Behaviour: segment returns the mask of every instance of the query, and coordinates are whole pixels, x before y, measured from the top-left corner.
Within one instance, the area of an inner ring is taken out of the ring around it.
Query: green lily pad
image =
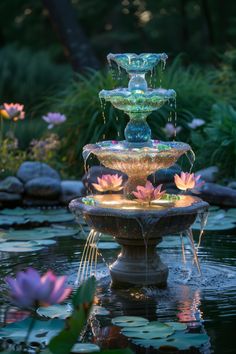
[[[29,341],[30,342],[44,343],[47,344],[49,340],[61,331],[64,326],[64,320],[54,319],[53,320],[43,321],[35,320],[33,328],[30,334]],[[22,342],[26,339],[27,332],[32,320],[31,318],[27,318],[22,321],[12,323],[4,327],[0,328],[0,338],[11,339],[16,343]]]
[[[115,242],[99,242],[97,246],[100,249],[115,249],[120,248],[120,245]]]
[[[72,307],[67,304],[68,305],[62,305],[56,304],[58,305],[54,305],[46,307],[39,307],[37,310],[38,315],[43,316],[41,317],[54,318],[65,319],[71,315],[72,311]]]
[[[44,248],[43,246],[38,244],[39,243],[32,242],[28,241],[30,242],[1,242],[0,245],[0,251],[5,252],[31,252],[38,251]]]
[[[161,349],[166,347],[181,350],[186,350],[190,348],[191,347],[195,347],[199,348],[201,346],[205,344],[209,341],[209,337],[205,334],[197,334],[177,332],[175,334],[165,339],[155,339],[151,340],[145,339],[136,339],[132,341],[137,345],[139,345],[146,348],[152,347],[156,349]]]
[[[213,220],[209,219],[207,222],[206,227],[205,225],[204,230],[209,231],[214,231],[227,230],[235,228],[236,226],[233,222],[227,221],[226,219],[220,220]],[[199,222],[197,221],[192,225],[192,229],[197,230],[201,230],[201,226]]]
[[[165,338],[169,336],[174,333],[174,329],[168,325],[165,324],[157,321],[152,321],[154,322],[151,322],[146,325],[139,327],[131,327],[122,329],[121,332],[124,335],[130,338],[149,339],[161,338]]]
[[[16,224],[22,224],[22,225],[27,223],[29,221],[23,217],[25,216],[7,216],[3,215],[3,216],[1,215],[0,221],[0,225],[9,226]]]
[[[182,331],[187,329],[187,325],[185,323],[177,322],[165,322],[166,325],[170,326],[176,331]]]
[[[89,343],[76,343],[73,347],[71,351],[71,353],[87,353],[100,352],[100,347],[95,344]]]
[[[112,319],[112,324],[117,325],[115,326],[126,327],[137,327],[146,325],[146,324],[150,322],[145,318],[136,316],[119,316]]]
[[[172,248],[170,249],[177,248],[181,248],[181,243],[180,236],[178,235],[174,236],[164,236],[162,241],[157,245],[157,248]],[[186,238],[183,238],[183,241],[187,246],[188,242]]]
[[[76,235],[79,231],[75,228],[69,227],[59,228],[55,227],[51,226],[53,227],[46,227],[36,228],[24,230],[11,230],[4,232],[0,233],[0,238],[3,240],[37,240],[48,239],[56,237],[63,237]]]
[[[105,308],[101,306],[95,305],[94,305],[92,309],[92,313],[96,315],[105,316],[110,314],[110,312]]]
[[[4,215],[13,216],[21,216],[37,214],[40,212],[40,209],[34,208],[26,209],[18,207],[17,208],[11,209],[7,209],[7,208],[0,211],[0,214]]]

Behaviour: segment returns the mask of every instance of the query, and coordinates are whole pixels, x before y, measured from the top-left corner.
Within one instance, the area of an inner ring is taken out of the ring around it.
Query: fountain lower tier
[[[111,265],[110,270],[112,281],[112,286],[116,287],[152,285],[162,287],[166,285],[168,274],[168,267],[162,263],[156,251],[156,246],[162,239],[165,235],[180,233],[188,229],[194,222],[199,212],[203,212],[208,208],[208,204],[197,197],[189,196],[181,196],[180,199],[171,203],[162,201],[154,203],[150,206],[144,206],[132,201],[125,200],[123,196],[119,195],[103,195],[98,196],[94,196],[95,205],[85,205],[81,197],[70,202],[70,210],[78,216],[82,214],[89,226],[99,232],[112,235],[121,246],[122,248],[117,260]]]

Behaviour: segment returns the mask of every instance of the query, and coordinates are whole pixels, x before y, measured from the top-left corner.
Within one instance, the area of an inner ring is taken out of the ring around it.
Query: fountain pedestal
[[[112,287],[120,288],[129,287],[130,284],[137,285],[154,285],[160,287],[165,287],[167,282],[168,274],[168,267],[164,264],[162,262],[159,255],[157,254],[156,247],[157,242],[152,242],[152,244],[148,244],[147,247],[144,244],[139,246],[135,245],[135,247],[132,245],[123,244],[122,240],[116,239],[122,246],[121,252],[118,257],[116,261],[112,264],[110,268],[110,272],[112,280]],[[161,239],[157,240],[160,241]]]

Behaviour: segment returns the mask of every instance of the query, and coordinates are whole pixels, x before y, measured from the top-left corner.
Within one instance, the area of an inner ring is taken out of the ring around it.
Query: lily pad
[[[38,315],[43,316],[41,317],[54,318],[65,319],[71,315],[72,311],[72,307],[69,305],[61,305],[57,304],[59,305],[54,305],[46,307],[39,307],[37,310]]]
[[[51,226],[53,227],[32,228],[34,229],[26,230],[11,230],[4,232],[1,233],[0,238],[6,240],[39,240],[52,238],[57,237],[63,237],[76,235],[78,232],[78,230],[72,227],[60,228],[55,227]]]
[[[199,348],[201,346],[209,342],[209,337],[205,334],[197,334],[177,332],[175,334],[165,339],[155,339],[151,340],[145,339],[136,339],[132,341],[137,345],[139,345],[146,348],[152,347],[156,349],[161,349],[166,347],[181,350],[186,350],[190,348],[191,347],[195,347]]]
[[[18,208],[11,209],[7,209],[7,208],[0,211],[0,214],[4,215],[13,216],[21,216],[37,214],[40,212],[40,209],[34,208],[26,209],[18,207]]]
[[[149,322],[146,318],[135,316],[119,316],[112,319],[112,324],[122,327],[136,327],[143,326],[149,323]]]
[[[52,337],[59,333],[64,326],[64,320],[54,319],[53,320],[43,321],[35,320],[33,328],[30,334],[29,341],[30,342],[44,343],[47,344]],[[26,339],[27,332],[33,318],[26,318],[25,320],[17,322],[12,323],[4,327],[0,328],[0,338],[11,339],[16,343],[22,342]]]
[[[120,245],[115,242],[99,242],[97,247],[100,249],[115,249],[120,248]]]
[[[121,330],[121,333],[126,336],[130,338],[149,339],[161,338],[165,338],[169,336],[174,333],[174,329],[168,325],[165,324],[157,321],[153,321],[144,326],[139,327],[135,327],[125,328]]]
[[[177,322],[165,322],[166,325],[170,326],[176,331],[182,331],[187,329],[187,325],[185,323]]]
[[[73,347],[71,351],[71,353],[87,353],[100,352],[100,347],[95,344],[89,343],[76,343]]]
[[[1,242],[0,245],[0,251],[5,252],[31,252],[38,251],[44,248],[43,246],[38,244],[39,243],[32,242],[28,241],[30,242]]]

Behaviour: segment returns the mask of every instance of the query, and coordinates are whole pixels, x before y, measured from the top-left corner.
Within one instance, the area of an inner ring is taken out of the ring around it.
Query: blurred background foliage
[[[84,172],[81,154],[83,145],[103,139],[121,139],[127,119],[125,115],[108,105],[102,107],[98,97],[98,91],[104,88],[111,89],[119,85],[126,85],[127,79],[112,75],[106,68],[106,55],[110,52],[167,52],[169,56],[166,72],[158,72],[156,78],[148,78],[157,85],[161,83],[163,87],[176,89],[177,93],[177,125],[183,127],[177,138],[190,143],[197,154],[196,168],[217,164],[221,170],[221,177],[231,179],[236,177],[235,167],[236,163],[236,120],[235,116],[236,102],[236,50],[235,46],[236,30],[236,3],[232,1],[214,0],[85,0],[2,0],[0,4],[1,21],[0,26],[0,88],[1,102],[19,102],[25,104],[26,120],[18,124],[15,132],[20,150],[28,151],[33,139],[41,139],[48,134],[46,124],[41,120],[41,116],[49,111],[65,113],[68,121],[53,131],[61,138],[60,148],[54,156],[54,165],[59,166],[63,174],[78,177]],[[163,129],[171,112],[171,108],[166,106],[150,116],[149,121],[155,138],[166,139]],[[195,118],[205,119],[205,124],[196,130],[190,129],[187,125]],[[106,123],[104,126],[103,109],[106,117]]]

